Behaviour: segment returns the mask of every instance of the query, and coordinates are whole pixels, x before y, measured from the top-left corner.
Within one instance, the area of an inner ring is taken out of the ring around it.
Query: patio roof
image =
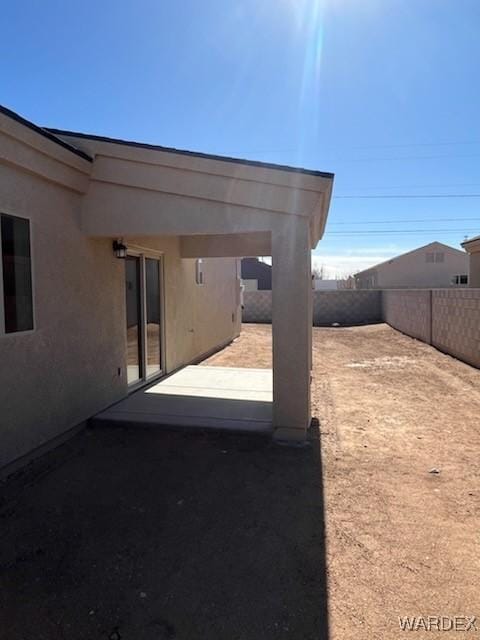
[[[170,153],[225,162],[230,162],[249,166],[284,170],[291,172],[323,177],[333,179],[335,174],[329,172],[325,172],[288,165],[277,164],[234,157],[175,148],[166,146],[103,136],[94,134],[90,134],[54,128],[44,127],[42,130],[60,138],[65,137],[70,137],[87,140],[111,143],[126,146]]]
[[[82,150],[94,158],[89,187],[85,196],[82,211],[82,228],[90,236],[115,237],[161,235],[215,235],[269,233],[276,226],[282,225],[286,215],[302,218],[308,222],[310,233],[310,248],[314,248],[324,231],[333,184],[333,174],[299,168],[174,149],[159,146],[54,129],[46,130],[65,142]],[[245,251],[238,249],[241,255],[248,255]]]
[[[73,145],[66,142],[47,129],[40,127],[13,111],[2,105],[0,105],[0,114],[1,114],[36,133],[44,138],[45,138],[66,149],[72,153],[92,163],[92,158],[86,153],[77,148]]]

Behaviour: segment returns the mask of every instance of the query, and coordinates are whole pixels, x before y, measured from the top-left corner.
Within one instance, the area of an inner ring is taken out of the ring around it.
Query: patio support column
[[[308,220],[293,216],[284,220],[282,226],[272,232],[272,316],[273,350],[273,423],[275,440],[282,441],[301,442],[305,440],[306,432],[311,420],[310,409],[310,387],[312,332],[312,297],[310,241]]]

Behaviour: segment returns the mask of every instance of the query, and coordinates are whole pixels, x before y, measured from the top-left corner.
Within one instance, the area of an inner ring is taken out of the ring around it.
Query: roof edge
[[[232,163],[268,169],[279,170],[325,178],[332,180],[334,179],[334,173],[324,172],[298,167],[232,157],[180,149],[158,145],[96,135],[64,130],[53,128],[45,128],[44,130],[56,136],[62,135],[121,145],[126,146],[170,153],[187,156]]]
[[[0,104],[0,113],[8,117],[22,125],[30,129],[80,157],[90,162],[93,162],[92,157],[85,152],[62,140],[50,131],[36,125],[30,121],[24,118],[15,112]]]
[[[423,250],[429,247],[434,244],[438,244],[449,249],[456,251],[461,254],[465,254],[461,250],[436,240],[401,254],[399,254],[363,270],[353,274],[354,277],[361,275],[367,272],[387,264],[394,260],[407,256],[417,251]]]
[[[461,245],[463,247],[472,243],[475,243],[480,241],[480,235],[478,235],[471,238],[469,238],[462,242]]]

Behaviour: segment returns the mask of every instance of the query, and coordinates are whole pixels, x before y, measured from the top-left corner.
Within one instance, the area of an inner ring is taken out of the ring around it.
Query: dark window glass
[[[145,292],[146,300],[146,315],[147,325],[146,329],[147,349],[147,353],[146,372],[147,376],[157,373],[161,368],[161,327],[160,304],[160,261],[156,259],[145,258],[145,272],[146,288]]]
[[[1,215],[1,246],[2,260],[5,332],[9,333],[33,329],[32,277],[31,272],[30,237],[29,220],[8,215]]]
[[[141,357],[142,350],[141,339],[141,309],[140,286],[140,258],[132,256],[127,256],[125,263],[126,293],[126,313],[127,335],[127,377],[128,385],[137,382],[142,378],[141,365],[142,360]]]

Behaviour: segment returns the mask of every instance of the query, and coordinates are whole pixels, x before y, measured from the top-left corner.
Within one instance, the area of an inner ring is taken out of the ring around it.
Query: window
[[[9,215],[0,214],[0,223],[1,268],[2,274],[0,289],[3,288],[2,298],[4,327],[0,327],[1,332],[3,328],[6,333],[10,333],[33,330],[33,310],[30,242],[30,225],[27,219]]]
[[[468,276],[467,274],[463,274],[461,275],[456,275],[452,277],[452,284],[455,285],[467,285],[468,283]]]
[[[443,263],[444,261],[444,252],[428,252],[424,255],[426,255],[426,262],[429,263]]]
[[[202,285],[204,284],[204,280],[203,259],[198,259],[196,260],[195,269],[195,276],[196,284],[198,285]]]

